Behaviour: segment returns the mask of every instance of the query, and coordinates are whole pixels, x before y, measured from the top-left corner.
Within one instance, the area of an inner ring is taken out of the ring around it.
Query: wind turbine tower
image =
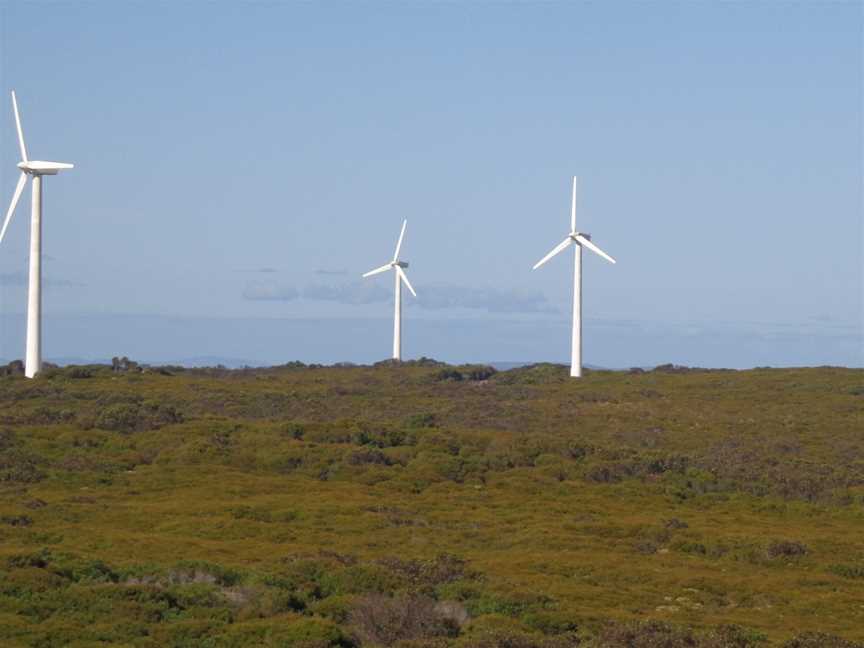
[[[29,160],[26,149],[15,92],[12,91],[12,101],[20,152],[22,160],[17,165],[21,172],[11,203],[0,231],[0,243],[1,245],[28,177],[32,179],[32,198],[30,238],[28,294],[25,371],[26,377],[32,378],[41,370],[42,356],[41,308],[42,304],[41,290],[42,232],[42,177],[49,175],[56,175],[59,171],[73,168],[73,164],[56,162]]]
[[[404,283],[415,298],[417,296],[403,269],[409,267],[408,263],[400,260],[399,256],[408,220],[404,220],[393,258],[391,262],[361,275],[365,278],[393,269],[395,278],[394,323],[393,350],[392,358],[397,361],[401,361],[401,344],[402,296],[401,284]]]
[[[573,244],[575,250],[574,271],[574,288],[570,376],[575,377],[582,377],[582,247],[588,249],[614,264],[615,260],[590,241],[592,235],[576,231],[576,211],[577,179],[574,175],[573,182],[571,208],[570,231],[568,236],[537,263],[533,266],[535,270],[544,264],[553,257]]]

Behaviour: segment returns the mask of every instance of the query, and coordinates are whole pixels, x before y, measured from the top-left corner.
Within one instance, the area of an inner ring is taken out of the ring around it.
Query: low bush
[[[476,578],[476,573],[468,571],[466,560],[450,554],[443,553],[434,558],[425,560],[406,560],[394,557],[379,558],[378,563],[396,575],[414,589],[424,589],[431,590],[440,585],[447,584],[465,578]]]
[[[16,527],[30,527],[33,523],[33,519],[26,515],[2,515],[0,518],[0,524]]]
[[[452,637],[458,635],[459,627],[452,619],[446,618],[437,610],[434,600],[428,597],[415,595],[408,595],[389,597],[378,594],[363,596],[355,602],[349,617],[349,623],[361,642],[381,646],[393,646],[397,641],[410,640],[421,640],[439,637]]]
[[[850,641],[834,635],[818,632],[806,632],[796,636],[782,644],[782,648],[864,648],[864,643]]]
[[[769,558],[776,558],[780,557],[787,558],[799,557],[808,554],[808,548],[802,543],[796,541],[780,540],[775,540],[768,545],[766,552]]]
[[[438,426],[436,414],[432,413],[420,413],[409,416],[406,420],[406,426],[410,428],[434,428]]]
[[[10,483],[29,484],[36,483],[44,479],[46,475],[39,467],[46,463],[44,459],[36,455],[21,449],[12,447],[0,452],[0,483]]]
[[[833,564],[828,567],[828,571],[834,574],[845,578],[854,579],[864,579],[864,565]]]
[[[99,410],[95,420],[95,426],[100,429],[124,433],[130,433],[158,429],[164,425],[182,423],[185,418],[174,406],[152,402],[144,402],[142,403],[120,403],[106,405]]]
[[[350,451],[347,456],[346,461],[349,465],[355,466],[360,465],[379,465],[388,466],[393,463],[391,459],[380,450],[372,448],[364,448],[358,450]]]
[[[498,372],[494,377],[494,381],[501,384],[514,385],[524,384],[529,385],[541,385],[563,383],[569,380],[569,369],[564,365],[541,363],[523,367],[517,368],[502,372]]]
[[[762,646],[765,639],[764,635],[736,626],[721,626],[715,629],[702,632],[657,621],[647,622],[622,622],[609,624],[602,629],[595,640],[587,644],[593,648],[755,648]]]
[[[470,381],[484,381],[489,379],[498,373],[494,367],[486,365],[471,365],[461,368],[461,371],[465,378]]]

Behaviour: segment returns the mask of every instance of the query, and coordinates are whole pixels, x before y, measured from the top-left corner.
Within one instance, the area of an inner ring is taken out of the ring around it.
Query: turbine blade
[[[25,145],[16,96],[14,91],[12,91],[12,97],[14,114],[16,125],[21,155],[24,162],[28,161],[28,158]]]
[[[409,290],[416,299],[417,295],[409,281],[406,274],[400,266],[394,266],[398,274],[404,283],[405,283]]]
[[[585,237],[581,235],[576,235],[576,239],[579,243],[581,245],[585,247],[614,264],[617,262],[611,256],[607,254]]]
[[[27,174],[21,173],[18,182],[16,186],[10,206],[6,214],[2,227],[0,230],[0,243],[2,243],[5,234],[23,190],[27,179]]]
[[[399,238],[397,244],[393,259],[394,264],[398,260],[399,254],[403,240],[407,224],[407,219],[404,219]]]
[[[565,240],[560,243],[538,262],[533,267],[535,270],[544,264],[553,257],[565,249],[571,244],[573,243],[573,239],[568,236]]]
[[[577,185],[577,178],[575,175],[573,178],[572,194],[571,211],[571,232],[576,232],[576,207]]]
[[[367,277],[384,272],[390,269],[393,265],[389,263],[385,265],[372,270],[362,275],[364,278]]]

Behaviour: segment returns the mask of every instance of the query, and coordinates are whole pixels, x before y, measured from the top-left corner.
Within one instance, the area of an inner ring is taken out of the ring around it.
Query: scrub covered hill
[[[251,370],[109,367],[51,369],[32,382],[16,376],[0,377],[0,646],[377,646],[509,648],[554,647],[851,647],[864,642],[864,370],[833,368],[703,372],[667,366],[650,372],[595,372],[571,381],[564,366],[542,365],[505,371],[422,362],[370,367],[308,367],[300,365]]]

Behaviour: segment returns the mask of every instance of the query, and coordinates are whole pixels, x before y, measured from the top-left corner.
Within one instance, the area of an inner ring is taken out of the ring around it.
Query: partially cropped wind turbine
[[[41,284],[42,176],[55,175],[61,170],[74,168],[72,164],[56,162],[29,160],[27,154],[15,92],[12,91],[12,100],[19,145],[22,161],[17,165],[21,172],[11,203],[0,231],[0,244],[3,239],[25,185],[28,176],[32,177],[32,200],[31,219],[27,324],[25,368],[25,375],[29,378],[33,377],[41,370]]]
[[[416,297],[416,293],[410,283],[403,269],[410,265],[406,262],[399,260],[399,255],[403,241],[408,220],[404,220],[392,261],[380,267],[363,274],[364,278],[384,272],[393,268],[395,277],[395,301],[394,322],[393,359],[398,361],[401,360],[401,285],[403,281],[411,293]]]
[[[537,269],[553,257],[575,243],[574,282],[571,362],[570,377],[582,377],[582,353],[581,330],[582,325],[581,308],[581,285],[582,247],[587,248],[612,263],[617,263],[614,259],[592,243],[590,234],[578,232],[576,228],[576,206],[577,178],[573,177],[570,231],[567,237],[538,262],[532,269]]]

